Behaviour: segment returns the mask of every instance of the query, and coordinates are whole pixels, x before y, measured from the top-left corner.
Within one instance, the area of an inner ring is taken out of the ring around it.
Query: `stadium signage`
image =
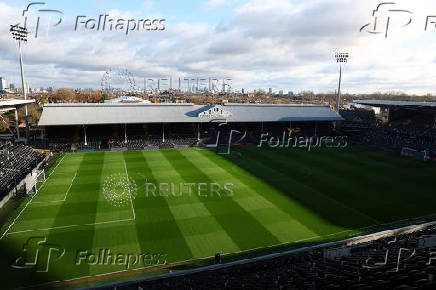
[[[198,116],[200,118],[210,118],[208,119],[224,118],[231,117],[232,115],[233,114],[229,112],[217,107],[213,107],[206,111],[199,113]]]

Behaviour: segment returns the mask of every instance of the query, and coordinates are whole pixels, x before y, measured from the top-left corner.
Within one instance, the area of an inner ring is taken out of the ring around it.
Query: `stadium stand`
[[[230,130],[236,130],[247,133],[244,143],[255,143],[259,140],[261,132],[268,132],[272,135],[281,136],[284,130],[290,127],[303,127],[310,128],[309,132],[313,134],[315,126],[324,127],[331,126],[333,121],[339,121],[343,119],[327,105],[269,105],[247,104],[208,105],[178,104],[51,104],[45,106],[38,126],[44,127],[50,150],[57,152],[92,149],[97,150],[128,150],[158,148],[166,148],[195,146],[210,142],[216,142],[217,132],[221,130],[222,143],[228,142],[223,135],[230,135]],[[228,128],[218,126],[224,122]]]
[[[53,140],[50,140],[48,149],[53,152],[70,152],[71,150],[72,145],[72,141],[56,139],[51,139]]]
[[[263,133],[267,133],[271,136],[282,138],[284,132],[289,133],[291,124],[288,122],[277,122],[264,125],[263,132],[261,129],[261,124],[257,123],[251,124],[239,124],[237,123],[218,127],[218,124],[203,124],[200,138],[192,131],[191,124],[167,124],[166,129],[167,133],[164,137],[159,133],[159,129],[154,128],[141,134],[137,133],[132,136],[127,138],[127,144],[124,137],[117,137],[94,134],[92,137],[87,137],[87,145],[85,146],[83,135],[80,139],[80,141],[74,142],[72,137],[68,138],[49,138],[49,149],[54,152],[66,152],[89,149],[98,150],[124,149],[129,150],[141,150],[153,148],[174,148],[200,146],[203,144],[215,144],[218,138],[219,144],[228,144],[231,131],[233,130],[232,142],[235,142],[245,134],[245,137],[240,141],[246,144],[259,144],[261,138]],[[315,132],[315,124],[308,122],[294,122],[292,125],[292,132],[293,136],[314,136]],[[331,123],[319,123],[317,133],[333,135]]]
[[[215,270],[211,268],[181,275],[176,274],[171,277],[156,277],[141,281],[140,280],[113,285],[102,286],[101,289],[357,289],[436,289],[436,225],[432,225],[412,233],[398,233],[394,236],[384,237],[350,246],[315,248],[256,261],[221,267]]]
[[[21,145],[14,145],[9,142],[0,143],[0,198],[5,196],[30,172],[44,159],[44,154],[33,150],[30,147]]]
[[[398,151],[405,147],[410,147],[421,151],[433,148],[436,144],[436,130],[432,129],[428,130],[420,130],[414,127],[406,126],[391,126],[382,126],[374,127],[362,133],[356,138],[357,142],[373,146],[389,148],[393,150]]]
[[[365,126],[353,132],[352,141],[358,143],[373,146],[399,152],[406,147],[418,151],[433,151],[436,146],[436,103],[382,101],[370,100],[366,101],[358,100],[354,102],[361,105],[367,105],[381,108],[387,116],[387,123],[367,121]],[[351,110],[349,111],[341,111],[341,115],[347,120],[344,124],[344,132],[347,132],[347,126],[353,118],[353,114],[362,110]],[[363,120],[362,117],[357,119]]]

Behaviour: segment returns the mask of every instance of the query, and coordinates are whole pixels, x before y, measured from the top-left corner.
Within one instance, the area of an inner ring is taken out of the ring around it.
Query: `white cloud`
[[[143,7],[146,9],[152,9],[154,5],[154,2],[151,0],[145,0],[143,3]]]
[[[338,67],[333,60],[334,53],[338,51],[349,51],[351,55],[350,62],[344,69],[344,90],[354,92],[402,90],[421,93],[436,91],[433,85],[436,72],[433,68],[435,60],[433,40],[436,29],[424,32],[425,19],[428,14],[436,15],[436,2],[428,0],[418,3],[410,1],[397,1],[398,7],[413,10],[413,23],[403,29],[393,26],[389,38],[358,31],[360,27],[371,20],[371,14],[379,2],[374,0],[367,1],[345,0],[270,0],[266,1],[251,0],[240,3],[235,9],[231,19],[213,26],[209,23],[175,22],[167,23],[167,29],[162,32],[136,32],[127,36],[121,31],[74,31],[74,16],[66,15],[64,22],[36,40],[32,39],[24,48],[27,77],[31,86],[82,87],[99,87],[101,76],[110,67],[125,67],[132,71],[139,79],[143,77],[185,76],[202,77],[230,77],[234,79],[234,87],[254,88],[263,87],[297,91],[308,89],[319,91],[332,91],[336,89]],[[8,26],[3,24],[0,28],[0,74],[12,82],[19,83],[19,72],[17,46],[8,35]],[[0,17],[3,23],[13,23],[19,20],[20,11],[0,2]],[[114,10],[108,13],[115,18],[137,18],[142,13]],[[208,1],[214,5],[225,4],[219,1]]]
[[[226,0],[208,0],[205,5],[209,8],[212,9],[216,8],[225,4],[226,4]]]
[[[204,4],[205,7],[209,9],[215,9],[219,7],[226,6],[236,3],[242,0],[207,0]]]

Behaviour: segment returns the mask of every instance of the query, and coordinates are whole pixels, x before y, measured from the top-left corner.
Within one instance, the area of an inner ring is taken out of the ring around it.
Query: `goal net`
[[[37,193],[39,189],[45,181],[46,179],[44,170],[39,170],[35,172],[32,172],[32,174],[26,177],[26,194],[30,194],[33,192]]]
[[[401,154],[402,156],[418,158],[419,159],[425,160],[426,158],[426,153],[424,152],[419,151],[412,148],[404,147],[403,149],[402,147]]]

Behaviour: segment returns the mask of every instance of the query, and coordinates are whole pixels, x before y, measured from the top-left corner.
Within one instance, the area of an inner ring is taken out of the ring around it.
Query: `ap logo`
[[[46,244],[46,237],[32,237],[27,240],[23,247],[22,255],[15,260],[11,267],[17,269],[29,269],[40,273],[49,271],[49,267],[51,262],[55,262],[60,260],[65,254],[65,249],[58,246],[59,245]]]

